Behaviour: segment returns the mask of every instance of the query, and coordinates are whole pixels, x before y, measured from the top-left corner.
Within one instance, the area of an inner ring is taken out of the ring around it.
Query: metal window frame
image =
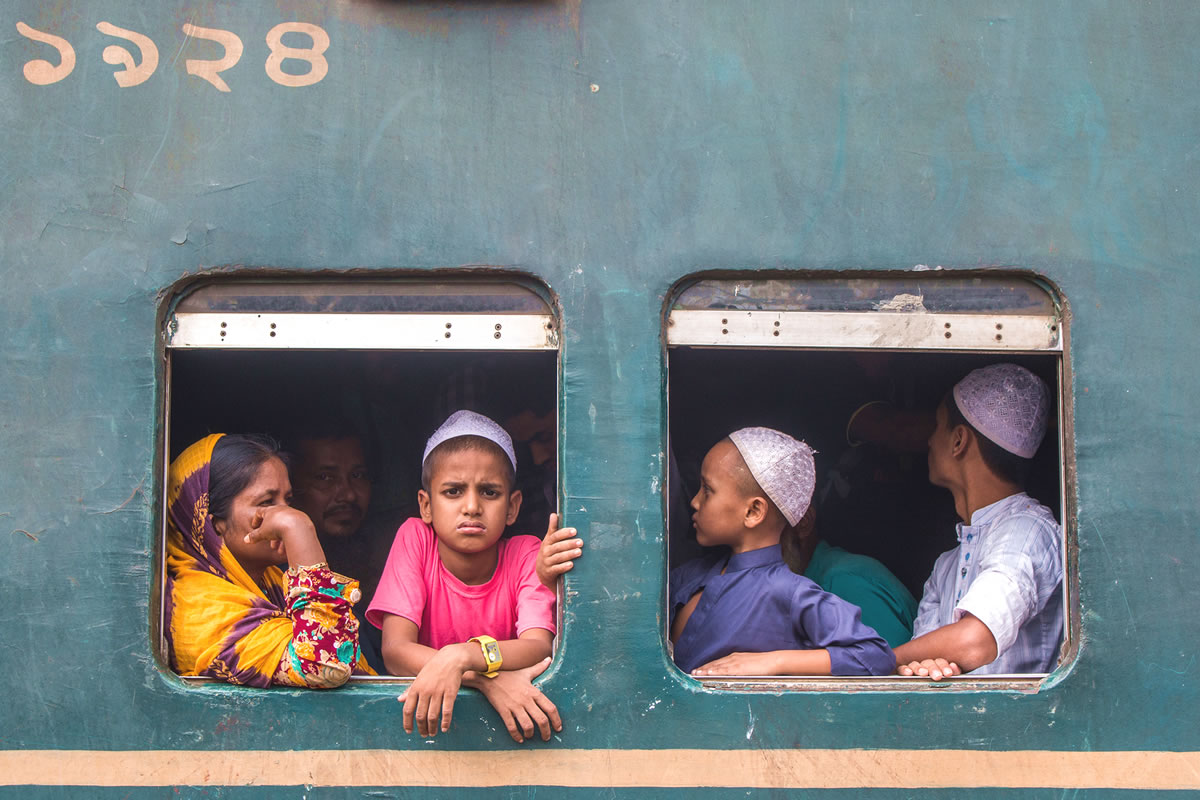
[[[190,686],[217,682],[209,677],[180,675],[171,668],[166,626],[167,560],[166,544],[169,516],[166,499],[170,468],[173,361],[171,351],[186,350],[272,351],[277,350],[329,351],[334,350],[412,352],[416,351],[501,352],[559,351],[555,428],[559,430],[561,397],[561,354],[558,315],[486,311],[433,313],[368,311],[356,313],[288,312],[179,312],[175,310],[186,292],[175,293],[164,305],[167,310],[161,325],[162,391],[161,478],[161,519],[158,528],[158,576],[158,656],[174,678]],[[410,683],[413,676],[353,675],[350,683]],[[538,296],[553,309],[541,292],[520,280],[513,283]],[[466,287],[496,280],[462,278],[454,280]],[[562,630],[562,590],[560,586],[558,609],[559,630]],[[309,281],[281,281],[279,286],[308,285]],[[561,473],[555,477],[561,499]],[[316,283],[339,283],[325,278]],[[553,653],[559,649],[556,636]],[[346,280],[348,287],[356,281]]]
[[[867,351],[1044,355],[1055,358],[1058,434],[1063,570],[1064,636],[1056,669],[1050,673],[974,676],[968,674],[935,682],[925,678],[894,676],[862,677],[738,676],[694,677],[677,670],[678,676],[701,684],[706,690],[737,692],[820,691],[924,691],[1036,693],[1054,684],[1076,657],[1079,643],[1078,622],[1074,602],[1078,589],[1076,522],[1075,465],[1069,449],[1073,440],[1073,419],[1068,402],[1070,371],[1068,360],[1068,309],[1060,293],[1042,278],[1033,279],[1052,299],[1056,313],[1043,315],[992,313],[931,313],[922,308],[861,311],[750,311],[738,309],[674,309],[675,300],[694,283],[721,279],[696,276],[680,281],[668,295],[664,310],[664,384],[667,437],[670,433],[669,350],[680,348],[775,349],[805,351]],[[670,471],[664,477],[664,519],[669,512]],[[669,615],[664,615],[663,644],[669,650]],[[1014,279],[1029,280],[1029,275],[1011,274]],[[830,282],[846,277],[830,275]],[[663,565],[669,574],[669,557]]]

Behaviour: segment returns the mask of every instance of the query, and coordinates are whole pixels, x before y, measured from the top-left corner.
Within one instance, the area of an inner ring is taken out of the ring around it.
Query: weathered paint
[[[368,749],[444,753],[514,748],[479,698],[463,696],[453,731],[430,743],[402,734],[393,688],[369,684],[326,694],[186,686],[155,663],[150,642],[160,391],[158,312],[165,293],[183,277],[207,271],[416,271],[489,263],[538,277],[557,298],[562,322],[562,477],[569,519],[588,539],[587,557],[571,575],[560,655],[544,685],[567,721],[561,736],[523,749],[776,751],[790,759],[799,750],[1200,751],[1197,686],[1200,593],[1192,565],[1200,561],[1196,405],[1200,381],[1186,360],[1196,329],[1200,102],[1195,91],[1200,7],[1189,3],[737,3],[648,1],[407,3],[379,0],[143,3],[14,0],[0,14],[0,112],[6,143],[0,155],[0,324],[7,342],[0,357],[0,516],[5,692],[2,747],[7,751]],[[1076,662],[1040,692],[706,693],[670,669],[661,643],[662,571],[663,303],[680,278],[701,270],[907,269],[928,263],[953,269],[1013,266],[1043,274],[1070,302],[1082,644]],[[315,25],[329,37],[326,75],[311,86],[287,87],[278,78],[308,69],[295,60],[269,73],[268,33],[289,21]],[[220,86],[188,71],[188,62],[222,58],[217,42],[183,34],[184,24],[234,33],[245,49]],[[18,23],[68,41],[76,64],[62,80],[40,86],[26,78],[28,61],[60,62],[57,50],[18,31]],[[160,63],[143,82],[123,88],[113,79],[147,56],[113,27],[153,40]],[[1045,767],[1045,779],[996,785],[1091,786]],[[41,782],[58,776],[51,757]]]

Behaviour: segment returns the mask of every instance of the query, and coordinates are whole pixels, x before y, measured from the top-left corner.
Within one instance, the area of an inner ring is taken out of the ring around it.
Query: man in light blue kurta
[[[964,672],[979,674],[1041,673],[1054,669],[1063,633],[1061,530],[1051,511],[1021,491],[1029,465],[1044,436],[1051,407],[1049,387],[1029,370],[1014,364],[998,364],[973,371],[955,386],[937,409],[937,425],[929,440],[930,481],[951,491],[962,523],[958,524],[959,546],[939,557],[925,588],[914,629],[914,640],[895,649],[899,674],[939,678]]]

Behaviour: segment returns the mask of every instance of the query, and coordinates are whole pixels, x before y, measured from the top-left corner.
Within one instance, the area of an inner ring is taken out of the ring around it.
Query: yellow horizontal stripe
[[[1200,789],[1200,752],[1107,752],[916,750],[602,750],[560,749],[537,743],[522,750],[494,752],[357,750],[265,751],[0,751],[0,785],[137,786],[444,786],[449,787],[531,785],[582,787],[941,788],[1099,788],[1165,790]]]

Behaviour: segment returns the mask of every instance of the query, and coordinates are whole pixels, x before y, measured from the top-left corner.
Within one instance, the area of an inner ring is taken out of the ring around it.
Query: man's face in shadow
[[[371,485],[361,441],[354,436],[343,438],[301,439],[297,446],[296,460],[292,470],[293,506],[305,512],[313,521],[319,538],[333,537],[340,538],[351,536],[357,532],[366,515],[370,500]]]
[[[516,443],[527,444],[534,465],[541,466],[547,463],[554,464],[556,460],[556,416],[554,411],[539,415],[530,410],[525,410],[504,420],[504,426]]]

